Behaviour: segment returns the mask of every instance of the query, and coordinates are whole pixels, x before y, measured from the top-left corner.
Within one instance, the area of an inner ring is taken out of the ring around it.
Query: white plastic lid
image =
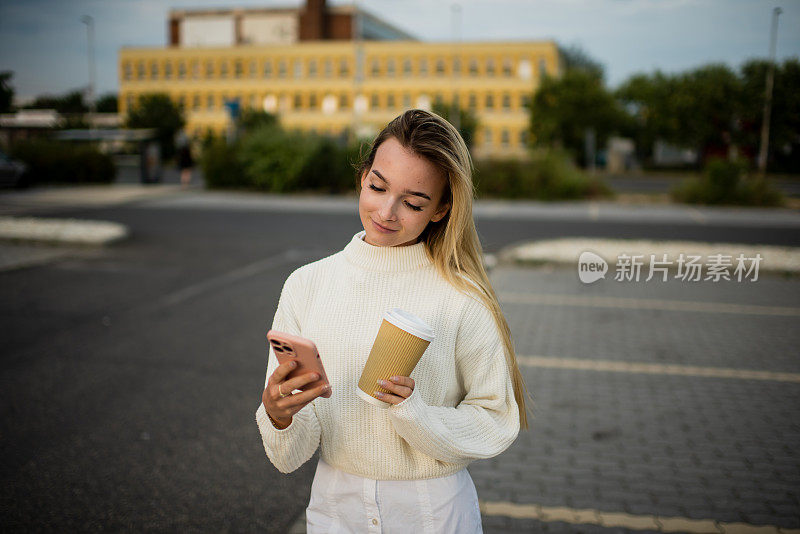
[[[389,322],[413,335],[431,342],[434,340],[435,336],[433,329],[421,319],[415,315],[399,308],[394,308],[385,313],[384,318]]]

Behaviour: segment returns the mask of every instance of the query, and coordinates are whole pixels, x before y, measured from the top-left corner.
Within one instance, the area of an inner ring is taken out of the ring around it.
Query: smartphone
[[[329,383],[318,351],[315,345],[311,340],[298,336],[270,329],[267,333],[267,338],[272,347],[278,362],[282,364],[293,360],[297,362],[297,367],[287,375],[286,380],[299,376],[315,373],[319,374],[321,378],[302,387],[303,391],[321,386]],[[333,391],[329,390],[319,396],[326,398],[331,397]]]

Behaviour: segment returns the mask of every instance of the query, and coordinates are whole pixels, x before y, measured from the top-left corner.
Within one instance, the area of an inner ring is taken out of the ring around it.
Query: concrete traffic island
[[[115,222],[72,219],[66,219],[31,217],[0,217],[0,240],[18,243],[37,243],[55,245],[100,246],[110,244],[127,238],[130,233],[126,226]]]

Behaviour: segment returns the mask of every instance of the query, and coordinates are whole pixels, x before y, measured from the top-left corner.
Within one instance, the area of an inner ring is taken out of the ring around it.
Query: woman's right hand
[[[304,406],[330,389],[330,385],[325,385],[295,394],[290,393],[296,389],[300,389],[305,385],[319,379],[318,373],[312,373],[286,380],[286,376],[295,368],[296,362],[290,361],[279,365],[268,379],[267,385],[262,394],[262,401],[268,414],[284,429],[291,424],[293,415],[300,411]],[[281,398],[280,391],[286,396]]]

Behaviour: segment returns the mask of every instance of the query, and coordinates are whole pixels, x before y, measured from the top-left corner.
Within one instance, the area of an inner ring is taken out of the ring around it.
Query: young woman
[[[292,368],[288,362],[279,366],[270,346],[265,387],[256,417],[267,456],[280,472],[289,473],[297,469],[321,448],[306,515],[308,532],[377,532],[398,530],[423,533],[482,533],[476,490],[466,467],[473,460],[494,457],[508,448],[527,423],[523,380],[517,366],[511,335],[483,265],[482,251],[472,216],[472,163],[467,147],[456,129],[440,116],[414,108],[392,120],[376,138],[366,159],[360,165],[359,215],[364,228],[340,252],[296,269],[284,283],[272,328],[311,339],[319,349],[331,387],[331,398],[322,398],[323,387],[296,392],[317,377],[285,378]],[[410,376],[392,377],[384,386],[386,409],[365,402],[355,394],[358,381],[385,312],[395,306],[418,316],[434,329],[435,337]]]

